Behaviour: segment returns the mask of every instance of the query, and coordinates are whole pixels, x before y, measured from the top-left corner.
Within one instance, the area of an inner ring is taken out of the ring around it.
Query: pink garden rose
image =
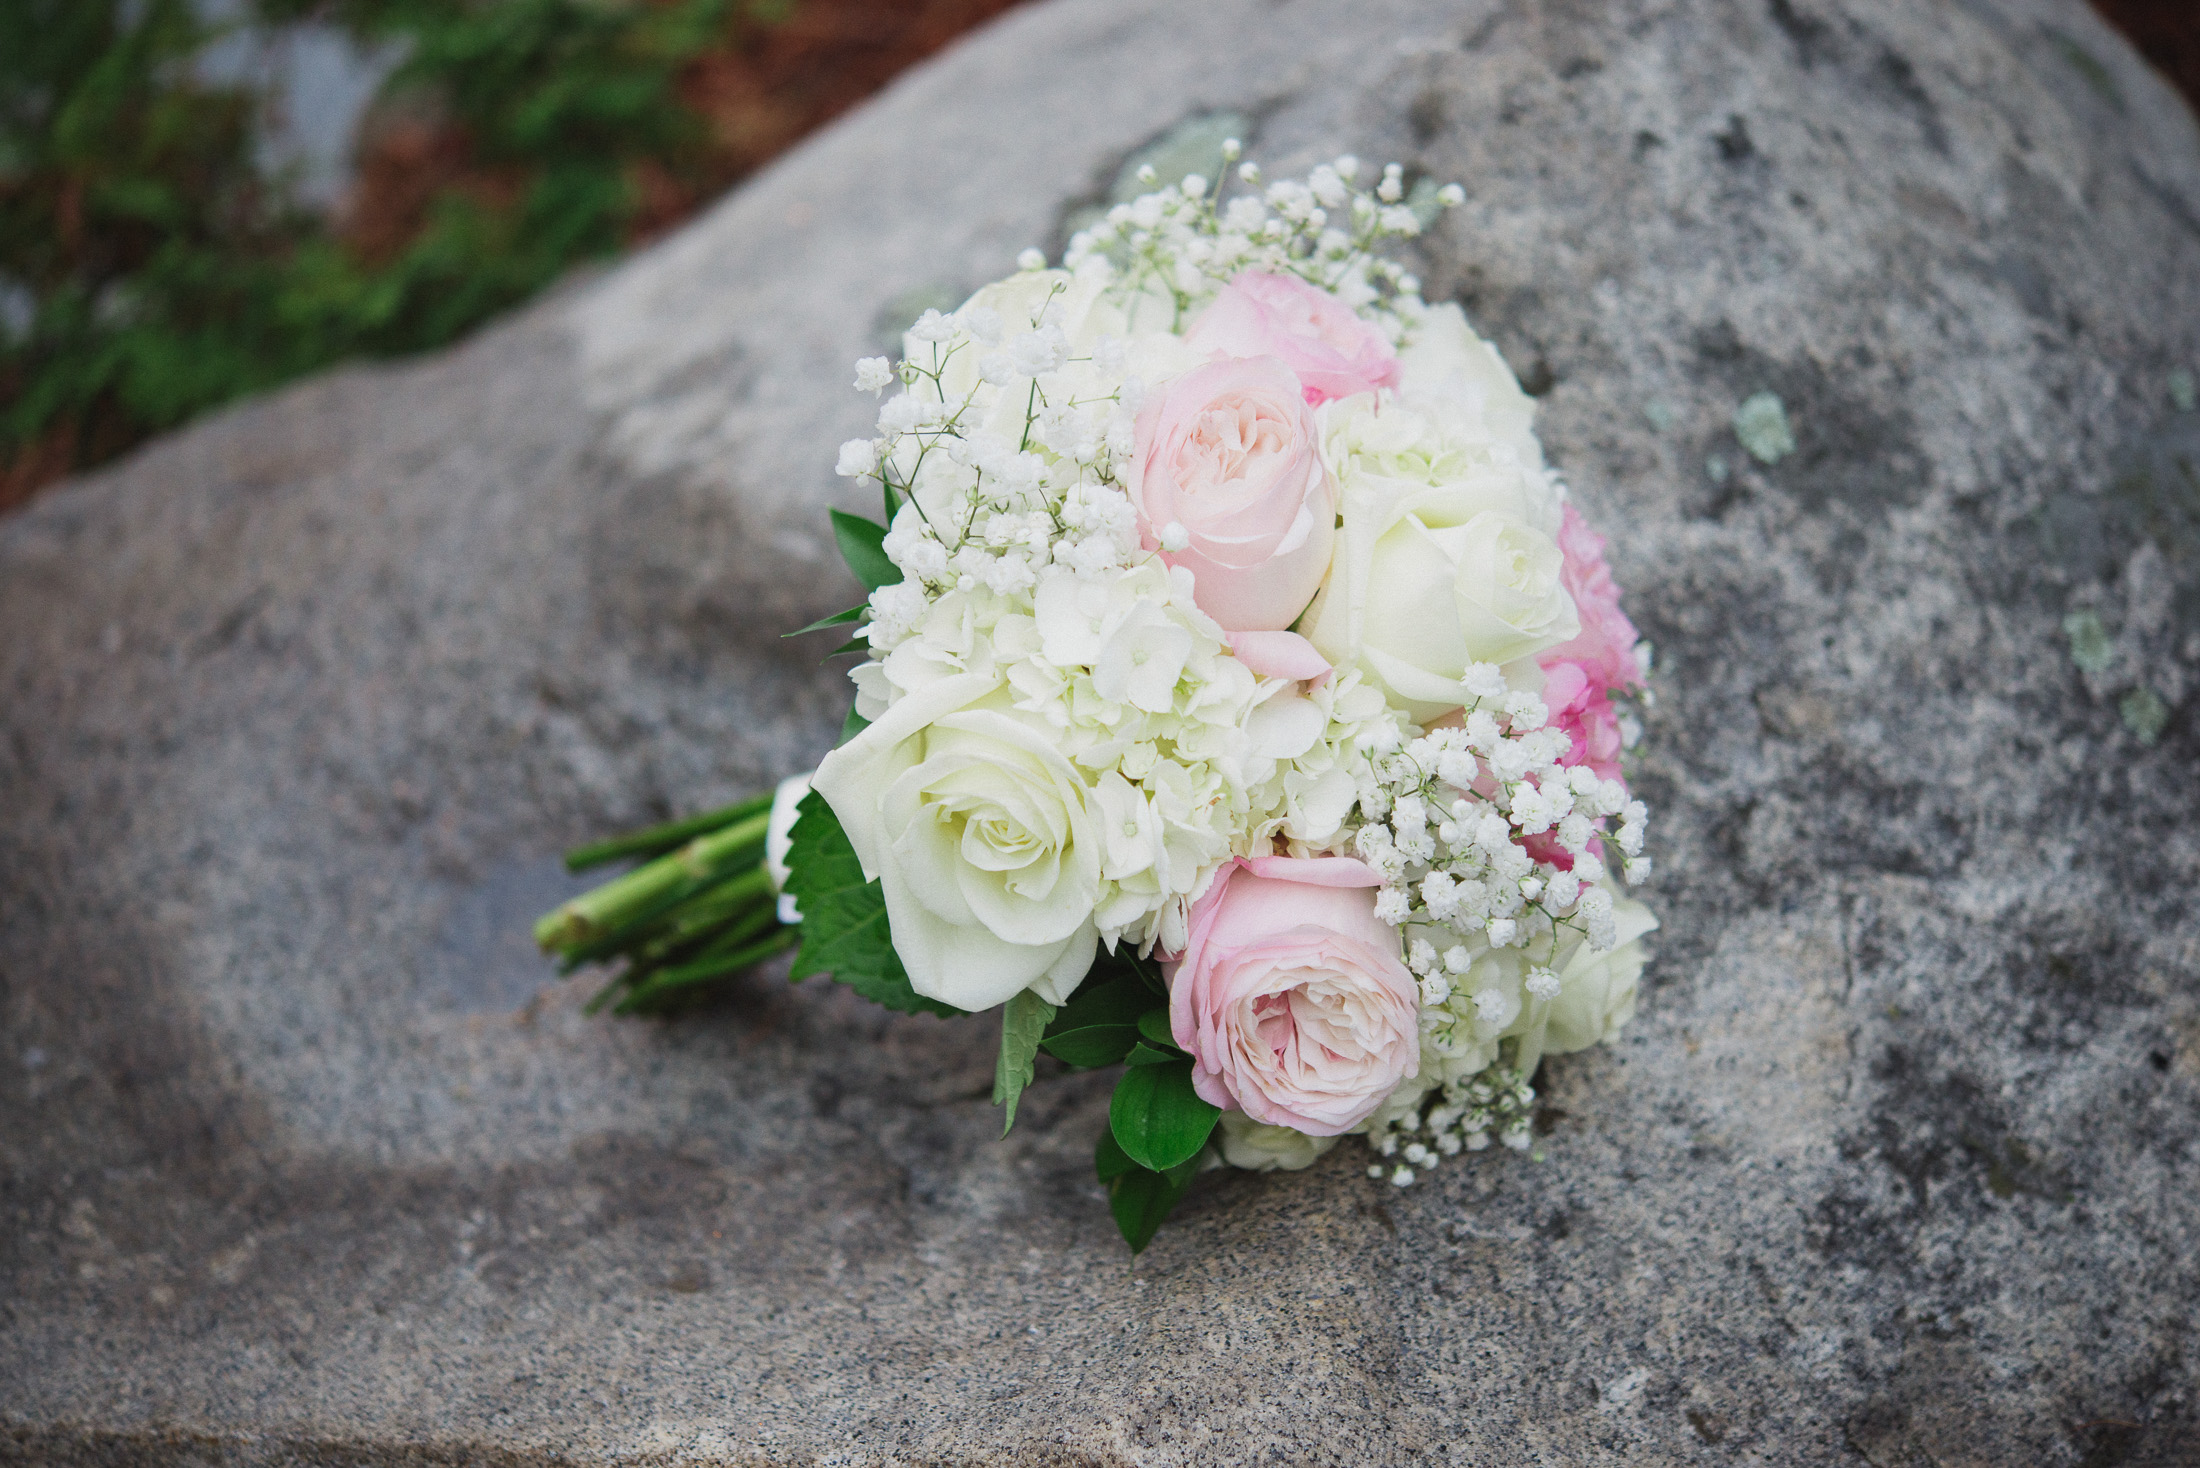
[[[1209,1103],[1314,1136],[1337,1136],[1363,1121],[1419,1065],[1418,987],[1401,960],[1398,932],[1374,914],[1375,871],[1355,858],[1267,858],[1233,861],[1191,910],[1186,947],[1168,963],[1172,1036],[1194,1059],[1194,1087]]]
[[[1313,405],[1399,384],[1400,368],[1394,348],[1382,333],[1334,296],[1294,276],[1243,271],[1222,289],[1186,332],[1185,342],[1196,350],[1236,358],[1271,356],[1281,359],[1298,377],[1307,403]]]
[[[1143,545],[1193,572],[1196,604],[1229,632],[1287,629],[1311,601],[1329,566],[1335,523],[1335,491],[1320,456],[1311,414],[1290,369],[1274,357],[1218,360],[1189,370],[1152,394],[1138,416],[1127,487],[1138,514]]]

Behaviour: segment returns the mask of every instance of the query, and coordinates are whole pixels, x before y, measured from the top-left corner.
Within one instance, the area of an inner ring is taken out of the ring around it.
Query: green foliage
[[[1121,1062],[1138,1039],[1138,1017],[1153,1003],[1153,996],[1134,975],[1124,974],[1108,978],[1088,977],[1048,1027],[1040,1047],[1075,1068],[1093,1069]]]
[[[1140,1166],[1129,1157],[1110,1132],[1103,1132],[1096,1147],[1095,1170],[1108,1193],[1111,1212],[1133,1255],[1142,1252],[1186,1190],[1201,1165],[1197,1156],[1161,1172]]]
[[[1165,1172],[1198,1156],[1218,1121],[1220,1109],[1201,1098],[1193,1088],[1190,1058],[1156,1051],[1151,1059],[1141,1064],[1140,1043],[1117,1086],[1110,1102],[1110,1130],[1117,1144],[1133,1162],[1152,1171]]]
[[[837,544],[849,569],[865,587],[872,590],[902,581],[903,573],[888,557],[883,549],[885,526],[834,508],[829,513]]]
[[[964,1012],[916,993],[892,944],[882,885],[865,879],[849,839],[823,797],[812,790],[798,806],[799,816],[791,832],[788,890],[801,912],[800,947],[789,977],[795,980],[823,972],[890,1010],[953,1017]]]
[[[267,20],[330,15],[367,41],[399,43],[406,57],[384,88],[454,126],[468,153],[461,175],[436,188],[388,254],[367,258],[261,178],[253,160],[258,97],[196,77],[191,63],[216,34],[186,0],[13,0],[0,7],[0,502],[35,450],[56,472],[96,461],[200,411],[353,354],[397,354],[439,346],[536,291],[578,261],[619,248],[642,218],[641,164],[674,183],[706,184],[704,125],[678,96],[680,70],[743,18],[779,18],[731,0],[260,0]]]
[[[0,465],[32,441],[89,421],[109,402],[132,422],[154,427],[295,370],[296,353],[276,330],[272,302],[294,221],[266,196],[251,162],[253,99],[243,91],[198,82],[186,65],[210,35],[185,1],[16,0],[0,9],[0,289],[12,299],[0,323]]]
[[[1035,1075],[1035,1061],[1043,1033],[1056,1012],[1055,1007],[1027,989],[1011,997],[1002,1009],[1002,1037],[993,1096],[994,1103],[1005,1107],[1003,1135],[1012,1127],[1018,1099]]]

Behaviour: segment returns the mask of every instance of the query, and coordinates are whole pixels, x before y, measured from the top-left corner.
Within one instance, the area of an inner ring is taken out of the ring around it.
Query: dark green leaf
[[[1003,1135],[1012,1127],[1018,1099],[1033,1078],[1035,1058],[1046,1026],[1055,1017],[1055,1007],[1027,989],[1013,996],[1002,1008],[1002,1037],[993,1096],[994,1103],[1005,1107]]]
[[[1140,1040],[1133,1045],[1124,1058],[1129,1066],[1142,1066],[1164,1064],[1184,1058],[1183,1053],[1172,1047],[1166,1050],[1156,1048]]]
[[[1137,1164],[1131,1161],[1113,1137],[1112,1130],[1102,1132],[1097,1145],[1095,1157],[1096,1172],[1099,1180],[1106,1183],[1127,1172],[1137,1169]]]
[[[954,1016],[964,1012],[915,993],[893,945],[881,884],[866,881],[848,838],[822,796],[813,790],[801,801],[790,841],[788,890],[801,911],[801,947],[789,975],[794,980],[825,972],[878,1004],[903,1012]]]
[[[1221,1111],[1198,1096],[1191,1082],[1191,1060],[1180,1058],[1157,1063],[1131,1065],[1118,1083],[1110,1104],[1110,1125],[1113,1136],[1133,1162],[1159,1173],[1195,1157],[1209,1138]]]
[[[867,653],[870,645],[866,639],[859,637],[850,640],[826,654],[828,658],[857,653]]]
[[[1070,1066],[1080,1069],[1094,1069],[1121,1062],[1136,1042],[1136,1031],[1128,1026],[1092,1026],[1080,1029],[1050,1033],[1041,1041],[1041,1048]]]
[[[1199,1169],[1197,1156],[1161,1173],[1139,1166],[1128,1157],[1110,1134],[1103,1133],[1095,1153],[1096,1175],[1107,1187],[1111,1212],[1133,1255],[1142,1252],[1186,1190]]]
[[[1137,1026],[1142,1037],[1151,1045],[1173,1051],[1177,1050],[1171,1026],[1169,1008],[1164,1005],[1147,1009],[1140,1014]]]
[[[795,631],[783,634],[782,638],[792,638],[816,631],[847,624],[859,620],[869,608],[867,603],[816,621]]]
[[[869,722],[852,708],[844,721],[838,744],[845,744],[869,725]]]
[[[1137,982],[1151,995],[1157,995],[1166,999],[1169,991],[1159,963],[1151,958],[1140,958],[1132,951],[1126,949],[1101,956],[1093,971],[1093,979],[1105,976],[1127,978]]]
[[[886,482],[882,479],[884,522],[890,527],[901,503],[891,483]]]
[[[835,508],[829,514],[839,548],[851,572],[869,589],[897,583],[903,579],[901,570],[888,558],[882,547],[886,527]]]
[[[1137,1039],[1136,1018],[1152,1000],[1142,984],[1134,976],[1124,972],[1112,978],[1086,981],[1053,1021],[1041,1043],[1049,1053],[1071,1065],[1081,1068],[1096,1068],[1121,1061]]]

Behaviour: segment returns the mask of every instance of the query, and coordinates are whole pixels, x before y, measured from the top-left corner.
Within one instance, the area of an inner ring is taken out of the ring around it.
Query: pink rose
[[[1194,1059],[1194,1088],[1210,1103],[1313,1136],[1339,1135],[1366,1118],[1419,1065],[1418,987],[1401,960],[1399,934],[1374,914],[1374,869],[1352,858],[1269,858],[1233,861],[1192,909],[1185,949],[1168,963],[1172,1036]]]
[[[1382,333],[1334,296],[1294,276],[1243,271],[1222,289],[1187,331],[1185,341],[1196,350],[1236,358],[1275,356],[1299,377],[1306,402],[1311,405],[1399,384],[1400,369],[1395,350]]]
[[[1335,492],[1319,453],[1312,416],[1289,369],[1275,357],[1215,361],[1189,370],[1153,394],[1138,416],[1127,487],[1138,512],[1142,542],[1149,549],[1161,549],[1164,561],[1193,571],[1196,604],[1230,632],[1287,629],[1311,601],[1329,567],[1335,520]]]

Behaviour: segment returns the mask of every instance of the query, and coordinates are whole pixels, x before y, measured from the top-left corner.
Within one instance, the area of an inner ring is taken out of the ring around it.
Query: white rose
[[[946,676],[907,693],[822,763],[812,781],[845,828],[866,877],[882,881],[894,944],[917,992],[965,1010],[985,1010],[1028,988],[1052,1004],[1064,1004],[1090,968],[1096,943],[1094,912],[1108,843],[1086,781],[1055,747],[1053,734],[1012,712],[1002,681],[990,672]]]
[[[1254,1171],[1299,1170],[1307,1167],[1336,1144],[1338,1136],[1311,1136],[1285,1126],[1260,1123],[1241,1111],[1223,1111],[1218,1122],[1219,1147],[1226,1162],[1232,1167]]]
[[[1569,949],[1562,947],[1552,967],[1561,985],[1558,995],[1548,1000],[1527,999],[1521,1016],[1506,1033],[1519,1038],[1519,1066],[1528,1074],[1544,1054],[1572,1053],[1612,1039],[1635,1013],[1638,983],[1648,955],[1642,939],[1659,924],[1645,904],[1624,898],[1613,904],[1616,945],[1600,952],[1576,936]]]
[[[1323,453],[1340,489],[1342,526],[1329,579],[1301,625],[1316,647],[1338,667],[1356,666],[1410,716],[1423,723],[1461,705],[1460,679],[1471,663],[1522,664],[1579,633],[1579,617],[1561,578],[1563,560],[1556,539],[1564,506],[1548,474],[1508,445],[1491,441],[1465,409],[1439,402],[1408,404],[1364,395],[1322,406]]]
[[[1532,429],[1536,403],[1523,390],[1495,347],[1474,332],[1460,308],[1451,302],[1430,307],[1398,354],[1400,370],[1399,396],[1411,402],[1444,400],[1478,421],[1487,441],[1510,450],[1521,463],[1538,470],[1544,465],[1540,445]]]

